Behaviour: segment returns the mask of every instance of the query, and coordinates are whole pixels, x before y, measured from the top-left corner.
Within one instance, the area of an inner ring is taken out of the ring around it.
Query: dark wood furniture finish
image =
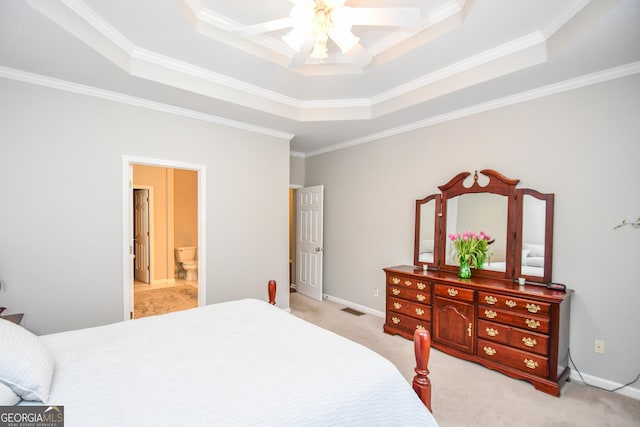
[[[430,354],[431,342],[431,338],[429,332],[423,329],[416,329],[414,333],[414,349],[416,361],[416,366],[415,370],[416,374],[413,379],[412,384],[414,390],[430,412],[432,412],[431,407],[431,384],[428,376],[429,372],[428,367],[428,363]]]
[[[425,330],[431,333],[433,347],[453,356],[478,363],[512,377],[528,381],[537,389],[555,396],[559,396],[561,384],[569,377],[568,357],[570,301],[573,291],[561,292],[530,284],[520,286],[512,280],[474,276],[470,279],[459,279],[455,272],[425,270],[421,267],[398,266],[384,269],[386,276],[387,311],[384,331],[390,334],[397,334],[409,339],[414,339],[415,330]]]
[[[276,291],[277,287],[276,282],[275,280],[269,280],[268,285],[268,300],[271,305],[275,305],[276,303]]]

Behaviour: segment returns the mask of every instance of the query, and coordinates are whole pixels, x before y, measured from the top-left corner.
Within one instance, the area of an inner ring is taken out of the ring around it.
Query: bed
[[[430,386],[427,373],[429,335],[423,331],[416,334],[417,374],[412,389],[394,365],[371,350],[296,317],[264,301],[244,299],[151,317],[97,327],[36,337],[21,327],[0,320],[0,338],[3,349],[0,362],[0,386],[16,393],[20,405],[63,405],[66,427],[89,425],[256,425],[295,426],[358,425],[438,426],[426,405],[430,405]],[[275,295],[275,283],[270,284],[270,294]]]

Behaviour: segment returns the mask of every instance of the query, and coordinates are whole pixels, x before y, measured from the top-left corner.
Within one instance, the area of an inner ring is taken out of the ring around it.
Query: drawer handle
[[[486,303],[492,305],[496,303],[497,302],[497,298],[492,296],[485,296],[484,300],[485,300]]]
[[[409,280],[406,280],[405,283],[406,286],[411,286],[412,284],[413,283]]]
[[[449,295],[453,297],[457,296],[459,292],[456,289],[452,288],[448,288],[447,291]]]
[[[397,296],[398,295],[402,292],[399,289],[395,288],[393,288],[392,291],[393,295]]]
[[[400,309],[402,308],[402,304],[398,303],[399,302],[394,302],[393,306],[394,306],[395,309]]]
[[[416,328],[418,330],[426,330],[426,328],[425,327],[421,325],[417,325]]]
[[[496,317],[498,313],[492,310],[485,310],[485,312],[484,312],[486,317],[492,319]]]
[[[484,350],[486,354],[490,356],[494,356],[495,355],[497,351],[494,349],[490,347],[486,346],[484,346],[483,350]]]
[[[533,319],[526,319],[525,322],[529,328],[536,329],[540,326],[540,322]]]
[[[524,362],[525,366],[531,369],[535,369],[540,365],[534,360],[528,359],[524,359]]]
[[[396,317],[392,317],[392,322],[397,325],[398,324],[400,323],[400,319]]]
[[[517,303],[515,301],[511,300],[506,300],[505,303],[509,308],[513,308],[517,306]]]
[[[400,279],[396,277],[392,277],[391,279],[392,283],[396,285],[400,283]]]
[[[531,347],[535,347],[537,345],[537,341],[534,339],[527,337],[523,337],[522,340],[525,346]]]
[[[416,314],[421,316],[424,315],[425,311],[424,310],[420,308],[416,308],[415,311]]]
[[[498,335],[499,333],[497,329],[487,327],[486,330],[487,335],[494,337]]]
[[[472,325],[471,321],[468,325],[468,330],[467,328],[468,336],[471,337],[472,335]]]
[[[531,304],[526,304],[526,307],[528,311],[532,313],[536,313],[540,311],[541,309],[539,305]]]
[[[417,286],[419,290],[424,290],[426,287],[427,286],[423,283],[419,282],[418,284],[417,282]]]
[[[422,302],[426,300],[426,296],[421,294],[417,294],[416,299],[417,297],[418,301]]]

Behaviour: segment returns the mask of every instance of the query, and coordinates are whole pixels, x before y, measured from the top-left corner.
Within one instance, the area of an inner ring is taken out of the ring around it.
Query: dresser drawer
[[[540,333],[549,333],[549,319],[535,316],[497,309],[485,306],[478,306],[478,318],[513,326],[530,331],[534,331]]]
[[[485,339],[518,348],[545,356],[549,354],[548,340],[548,336],[523,330],[509,326],[483,320],[478,320],[478,327],[477,334],[478,338]]]
[[[489,360],[506,365],[524,372],[531,373],[543,377],[548,376],[548,358],[524,351],[508,347],[494,342],[478,339],[476,347],[476,354],[483,359]]]
[[[431,304],[431,297],[430,286],[428,283],[424,290],[410,289],[404,286],[390,285],[387,288],[387,292],[389,296],[393,297],[397,297],[421,303],[426,304]]]
[[[435,295],[453,299],[472,302],[474,299],[474,290],[467,289],[455,286],[436,284],[434,290]]]
[[[486,305],[502,309],[515,311],[528,314],[534,314],[543,317],[548,317],[550,304],[526,299],[512,297],[484,292],[479,292],[478,299],[479,304]]]
[[[427,330],[431,332],[431,324],[428,319],[422,320],[418,319],[395,312],[387,311],[386,319],[386,323],[390,325],[408,330],[412,332],[418,328],[422,328]]]
[[[428,282],[421,280],[417,280],[414,278],[407,276],[398,275],[390,274],[388,277],[388,284],[390,285],[423,291],[427,291],[430,285]]]
[[[406,300],[393,298],[389,298],[389,304],[388,309],[403,314],[420,319],[423,319],[430,322],[431,316],[431,307],[424,305],[410,302]]]

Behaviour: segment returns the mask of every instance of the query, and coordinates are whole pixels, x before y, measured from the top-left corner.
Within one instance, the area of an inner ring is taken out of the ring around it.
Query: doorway
[[[165,293],[177,293],[178,299],[191,298],[186,303],[195,306],[205,305],[206,299],[206,271],[205,186],[205,169],[203,165],[181,163],[170,161],[123,156],[123,259],[124,319],[162,313],[163,305],[180,309],[189,308],[184,301],[174,304],[174,295],[160,297]],[[185,281],[183,263],[177,263],[175,254],[178,247],[196,248],[197,278],[193,278],[193,263],[189,263],[189,283]],[[137,302],[145,302],[150,299],[154,305],[153,310],[140,311],[133,305]],[[145,225],[145,215],[148,219]],[[133,314],[145,313],[138,316]]]
[[[295,279],[297,292],[322,302],[323,296],[323,259],[324,255],[323,238],[323,209],[324,189],[322,185],[301,188],[296,191],[296,240],[295,244],[296,252],[296,275]]]

